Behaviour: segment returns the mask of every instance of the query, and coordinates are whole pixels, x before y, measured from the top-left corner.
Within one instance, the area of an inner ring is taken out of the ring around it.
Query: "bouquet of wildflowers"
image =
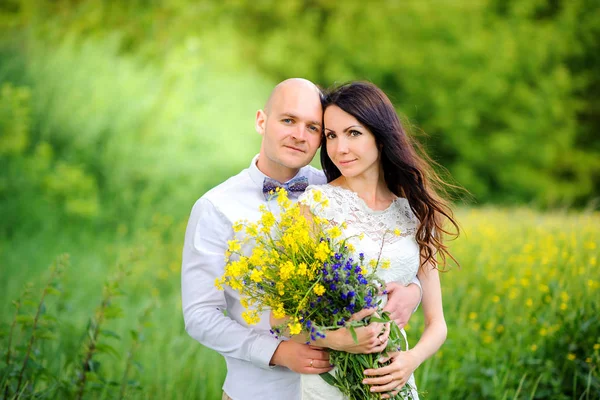
[[[306,335],[307,343],[325,337],[327,331],[346,326],[356,341],[355,327],[368,325],[372,321],[385,323],[390,321],[389,316],[381,311],[361,321],[350,320],[352,314],[366,308],[380,308],[379,294],[385,283],[375,275],[380,262],[376,259],[365,265],[362,252],[355,260],[356,249],[345,239],[341,238],[344,225],[336,226],[317,216],[313,216],[311,222],[303,216],[299,205],[289,201],[286,190],[279,190],[275,193],[280,213],[276,216],[265,206],[261,206],[261,219],[256,222],[239,221],[233,226],[236,233],[244,232],[243,239],[230,240],[224,276],[216,279],[215,285],[219,288],[226,284],[240,293],[242,306],[247,310],[241,315],[249,325],[258,323],[260,312],[270,309],[276,319],[286,318],[287,322],[271,330],[273,334]],[[340,390],[349,399],[379,399],[381,395],[369,392],[370,386],[362,384],[365,368],[380,368],[379,358],[385,353],[355,354],[331,350],[331,361],[336,367],[335,372],[322,374],[323,379]],[[387,350],[394,351],[401,350],[405,343],[404,338],[396,324],[392,321]],[[409,386],[405,386],[394,398],[399,399],[411,398]],[[251,254],[245,256],[241,251],[242,245],[250,241],[253,245]],[[325,208],[328,200],[321,200],[319,191],[314,193],[315,201]],[[381,267],[385,268],[389,261],[381,261]]]

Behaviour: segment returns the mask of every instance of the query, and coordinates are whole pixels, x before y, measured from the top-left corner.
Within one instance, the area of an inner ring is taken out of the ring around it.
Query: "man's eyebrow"
[[[294,119],[301,119],[301,118],[294,114],[287,112],[285,112],[280,115],[280,119],[282,117],[288,117]],[[314,125],[320,126],[323,124],[320,122],[316,121],[312,120],[314,121],[308,121],[308,123]]]

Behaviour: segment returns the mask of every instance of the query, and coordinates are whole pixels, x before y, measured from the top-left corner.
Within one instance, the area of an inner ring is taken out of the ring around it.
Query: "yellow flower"
[[[469,319],[472,320],[476,319],[477,317],[477,313],[473,312],[469,313]]]
[[[315,258],[320,261],[324,261],[330,256],[331,252],[327,242],[325,241],[321,241],[323,242],[320,242],[315,252]]]
[[[224,290],[222,284],[225,283],[225,278],[223,277],[217,277],[214,282],[215,287],[219,290]]]
[[[242,313],[242,317],[247,324],[249,325],[253,325],[257,324],[260,320],[260,318],[257,311],[255,310],[247,310]]]
[[[241,245],[239,241],[237,240],[231,240],[229,241],[228,242],[228,250],[233,253],[238,252],[241,250]]]
[[[567,355],[567,359],[571,361],[575,360],[576,359],[576,355],[572,353],[570,353]]]
[[[536,344],[532,344],[530,347],[531,351],[535,352],[536,350],[537,352],[538,346]]]
[[[392,262],[388,259],[386,259],[382,261],[381,268],[384,269],[388,269],[390,267],[391,263]]]
[[[322,198],[322,192],[317,190],[314,190],[313,193],[313,198],[315,202],[321,202]]]
[[[255,282],[259,283],[262,281],[263,277],[263,273],[261,270],[255,269],[254,269],[251,274],[250,277],[251,280]]]
[[[268,234],[275,223],[276,221],[274,215],[270,212],[263,212],[260,221],[263,227],[262,231]]]
[[[280,319],[285,317],[286,315],[283,306],[283,304],[279,303],[279,305],[275,308],[271,311],[273,311],[273,315],[276,319]]]
[[[306,276],[308,272],[308,269],[306,264],[302,262],[298,266],[297,275],[302,276]]]
[[[324,294],[325,292],[325,288],[320,284],[316,284],[313,289],[313,290],[317,296],[320,296]]]
[[[243,227],[243,224],[240,220],[233,225],[233,231],[235,232],[239,232],[241,231]]]
[[[595,343],[597,344],[594,344],[593,348],[594,350],[598,350],[600,349],[600,345],[599,343]]]
[[[401,234],[401,232],[397,227],[393,232],[395,236],[400,236]]]
[[[341,236],[342,233],[339,227],[337,226],[335,226],[328,231],[328,236],[333,239],[337,238],[337,237]]]
[[[295,268],[294,264],[290,261],[280,264],[279,275],[282,280],[285,281],[287,280],[294,274]]]
[[[288,326],[290,331],[290,335],[294,335],[298,334],[302,331],[302,327],[300,323],[299,322],[295,322],[293,323],[289,323]]]

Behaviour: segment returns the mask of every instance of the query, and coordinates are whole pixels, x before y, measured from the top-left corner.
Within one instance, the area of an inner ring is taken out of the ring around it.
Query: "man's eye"
[[[292,123],[292,119],[288,118],[284,119],[281,121],[285,123],[285,124],[289,124]]]
[[[320,132],[320,127],[318,126],[316,126],[312,125],[314,126],[309,126],[309,129],[314,132],[318,132],[316,133]]]

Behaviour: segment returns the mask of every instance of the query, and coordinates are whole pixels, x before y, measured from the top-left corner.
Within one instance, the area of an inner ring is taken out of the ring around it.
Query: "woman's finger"
[[[366,308],[356,313],[351,316],[350,321],[359,321],[370,315],[371,315],[377,310],[374,308]]]

